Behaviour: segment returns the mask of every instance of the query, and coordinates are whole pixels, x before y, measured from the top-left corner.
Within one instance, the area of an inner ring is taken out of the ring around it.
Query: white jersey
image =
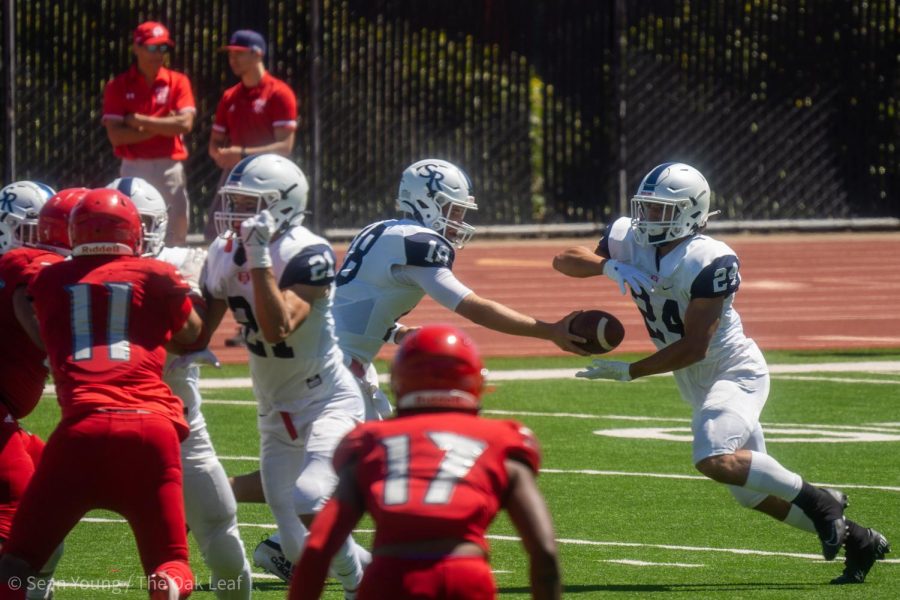
[[[199,391],[199,366],[193,365],[168,372],[168,366],[176,356],[168,353],[164,370],[164,381],[182,401],[185,407],[186,417],[192,432],[206,425],[200,410],[201,398]],[[180,247],[164,247],[155,258],[176,267],[195,292],[199,295],[199,278],[206,256],[206,250],[202,248]]]
[[[254,393],[262,408],[313,414],[323,409],[328,399],[315,392],[320,385],[342,375],[336,371],[345,369],[334,332],[334,321],[331,313],[335,257],[328,241],[301,226],[293,226],[269,245],[274,275],[281,290],[296,284],[329,287],[329,293],[313,302],[310,313],[301,325],[282,342],[271,344],[265,341],[257,325],[253,286],[243,249],[235,237],[217,239],[211,244],[202,281],[210,296],[226,301],[236,319],[242,326],[242,332],[249,354]]]
[[[657,249],[653,246],[640,246],[635,242],[630,218],[620,218],[611,224],[601,244],[611,258],[630,264],[649,274],[655,282],[654,291],[645,290],[639,295],[632,292],[633,299],[643,316],[648,333],[659,350],[682,338],[684,332],[684,317],[691,299],[723,297],[724,302],[718,328],[711,339],[706,359],[674,372],[683,398],[697,408],[701,405],[713,383],[722,378],[732,379],[744,375],[754,377],[767,374],[767,365],[754,341],[744,335],[741,320],[733,305],[734,296],[740,285],[739,261],[734,251],[724,243],[704,235],[696,235],[681,244],[661,259],[657,259]]]
[[[412,310],[421,300],[426,292],[421,286],[401,275],[398,268],[407,266],[452,270],[455,252],[450,242],[438,233],[410,219],[378,221],[363,229],[352,241],[336,279],[337,287],[334,311],[338,338],[342,350],[365,365],[370,363],[386,341],[397,320]]]

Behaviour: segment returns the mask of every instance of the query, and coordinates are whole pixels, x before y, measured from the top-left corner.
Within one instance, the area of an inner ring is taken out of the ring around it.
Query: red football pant
[[[23,430],[12,417],[7,417],[8,421],[0,422],[0,543],[8,539],[13,518],[23,495],[37,467],[44,445],[40,438]]]
[[[413,560],[388,557],[374,556],[373,561],[366,569],[357,596],[358,600],[420,600],[424,599],[445,600],[494,600],[496,596],[496,587],[489,564],[481,557],[449,557],[437,560]]]
[[[35,570],[40,569],[68,533],[89,510],[105,508],[125,516],[134,533],[142,564],[147,575],[161,570],[172,577],[184,596],[190,593],[194,578],[189,567],[183,499],[179,438],[173,423],[161,415],[115,412],[97,413],[62,422],[48,440],[40,463],[18,508],[4,552],[24,560]]]

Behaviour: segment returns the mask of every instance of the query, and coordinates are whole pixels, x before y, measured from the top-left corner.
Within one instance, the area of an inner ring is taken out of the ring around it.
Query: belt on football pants
[[[282,411],[280,413],[281,417],[286,430],[292,441],[298,439],[298,434],[294,425],[291,417],[291,413]]]

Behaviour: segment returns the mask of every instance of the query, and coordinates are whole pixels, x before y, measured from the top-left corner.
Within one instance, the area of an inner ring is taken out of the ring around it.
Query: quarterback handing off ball
[[[616,348],[623,340],[625,333],[623,325],[616,317],[609,313],[601,310],[586,310],[575,316],[570,323],[570,332],[586,339],[584,344],[575,344],[592,354],[604,354]]]

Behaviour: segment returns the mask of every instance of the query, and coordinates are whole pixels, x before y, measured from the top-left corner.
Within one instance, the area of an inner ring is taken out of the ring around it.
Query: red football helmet
[[[486,373],[474,342],[463,331],[448,325],[427,325],[409,335],[403,342],[393,361],[391,369],[391,384],[395,397],[398,412],[420,410],[452,410],[477,413],[480,408]]]
[[[68,227],[70,214],[76,203],[90,190],[86,188],[68,188],[59,191],[48,200],[40,210],[38,218],[38,245],[58,250],[70,251],[72,247],[70,241]]]
[[[73,256],[100,255],[123,255],[136,256],[141,254],[143,238],[141,220],[138,210],[129,198],[117,190],[106,188],[97,188],[86,193],[72,210],[69,221],[69,234],[72,244]]]

